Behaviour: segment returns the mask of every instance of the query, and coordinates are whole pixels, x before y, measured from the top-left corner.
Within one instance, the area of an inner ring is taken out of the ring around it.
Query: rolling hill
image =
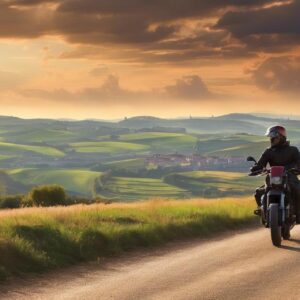
[[[142,145],[137,143],[121,142],[111,141],[109,142],[82,142],[70,144],[70,148],[80,153],[102,153],[113,154],[131,152],[139,152],[148,150],[148,146],[146,145]]]
[[[148,196],[177,197],[188,197],[196,193],[211,195],[237,194],[254,190],[242,180],[232,180],[227,178],[227,188],[223,189],[226,184],[218,178],[226,174],[199,173],[191,175],[173,168],[165,168],[162,157],[162,165],[153,165],[149,171],[145,162],[157,154],[177,154],[205,156],[223,158],[236,158],[240,165],[195,165],[190,170],[197,170],[198,172],[222,170],[247,172],[249,167],[245,160],[246,156],[251,155],[258,158],[264,149],[269,146],[268,138],[262,136],[269,125],[281,123],[287,127],[289,137],[293,145],[300,146],[300,121],[247,114],[231,114],[217,117],[198,117],[167,119],[148,116],[137,116],[119,121],[87,120],[80,121],[72,120],[26,119],[0,116],[0,168],[8,170],[9,176],[3,177],[3,185],[8,193],[23,193],[31,185],[57,183],[63,185],[71,193],[91,196],[95,195],[95,181],[99,180],[102,173],[112,170],[113,174],[104,187],[103,195],[124,200],[143,199]],[[239,185],[236,189],[230,189],[234,184]],[[180,180],[184,180],[184,186]]]
[[[91,197],[95,195],[94,188],[95,184],[95,180],[97,180],[101,174],[100,172],[95,172],[87,170],[79,170],[71,169],[73,170],[63,169],[15,169],[9,171],[8,174],[15,180],[25,185],[35,185],[54,184],[58,184],[63,186],[69,192],[73,194],[77,194]]]
[[[16,180],[15,180],[5,172],[4,171],[0,171],[0,195],[4,195],[9,194],[9,195],[20,194],[26,193],[30,188],[30,186],[28,186]]]

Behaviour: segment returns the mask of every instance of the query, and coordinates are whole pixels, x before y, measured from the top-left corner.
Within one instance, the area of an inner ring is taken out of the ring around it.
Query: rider
[[[265,135],[269,137],[271,143],[271,147],[266,149],[263,153],[257,164],[250,169],[251,172],[256,172],[265,169],[268,163],[271,166],[283,166],[287,169],[294,168],[300,168],[300,154],[298,148],[294,146],[290,146],[289,140],[287,142],[287,137],[286,130],[283,126],[277,125],[268,128]],[[296,175],[291,174],[290,179],[290,184],[293,195],[294,194],[296,206],[297,223],[300,223],[300,183]],[[258,207],[258,208],[255,212],[257,215],[260,211],[261,201],[262,194],[263,196],[265,192],[265,186],[256,189],[255,197]]]

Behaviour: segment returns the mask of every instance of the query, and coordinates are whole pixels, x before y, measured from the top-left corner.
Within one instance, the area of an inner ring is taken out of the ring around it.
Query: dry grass
[[[217,201],[222,201],[222,203],[234,203],[238,204],[242,200],[245,204],[247,200],[249,203],[253,202],[253,197],[233,198],[217,198],[213,200],[209,199],[201,198],[197,198],[185,200],[177,200],[157,198],[150,200],[141,201],[128,203],[116,203],[106,204],[102,203],[89,205],[81,204],[69,206],[45,207],[27,207],[14,209],[0,210],[0,218],[10,217],[14,217],[34,214],[45,215],[61,215],[79,212],[84,211],[103,211],[113,209],[136,208],[143,209],[147,209],[155,207],[178,207],[184,205],[198,206],[215,205]]]
[[[80,261],[93,260],[103,256],[113,255],[139,247],[149,247],[161,244],[171,240],[199,236],[207,237],[222,231],[242,227],[254,222],[252,213],[254,206],[253,198],[229,199],[211,200],[196,199],[184,201],[178,201],[155,199],[149,201],[124,204],[96,204],[87,206],[83,205],[64,207],[14,209],[0,212],[0,278],[4,279],[8,276],[30,272],[38,272],[53,268],[76,263]]]

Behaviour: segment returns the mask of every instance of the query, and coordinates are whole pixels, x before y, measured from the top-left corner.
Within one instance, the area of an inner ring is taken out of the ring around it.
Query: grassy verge
[[[103,257],[114,255],[140,247],[149,247],[159,245],[175,239],[195,237],[208,237],[220,232],[245,226],[255,222],[252,214],[254,203],[252,198],[238,199],[174,201],[153,200],[141,203],[82,206],[47,208],[33,208],[5,211],[0,212],[0,276],[2,280],[10,276],[21,275],[28,272],[41,272],[46,270],[69,265],[84,261],[93,260]]]

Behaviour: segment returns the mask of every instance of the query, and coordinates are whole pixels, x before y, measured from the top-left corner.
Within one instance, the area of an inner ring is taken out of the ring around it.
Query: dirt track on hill
[[[195,241],[144,253],[132,254],[125,257],[107,261],[98,265],[80,266],[35,278],[22,280],[4,285],[0,289],[0,299],[49,299],[53,300],[68,299],[177,299],[300,299],[300,225],[292,230],[292,241],[283,241],[283,246],[279,248],[272,247],[269,231],[265,229],[259,229],[207,241]]]

